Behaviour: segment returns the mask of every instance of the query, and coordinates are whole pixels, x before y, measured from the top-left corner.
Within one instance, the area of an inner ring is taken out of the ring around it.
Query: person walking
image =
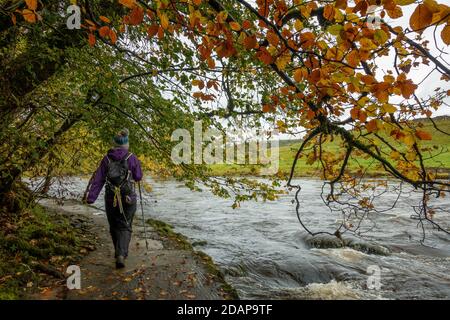
[[[115,261],[117,269],[124,268],[132,232],[132,224],[137,206],[137,195],[135,189],[135,183],[141,181],[143,176],[140,162],[136,156],[129,151],[129,131],[126,129],[121,129],[113,138],[114,147],[110,149],[101,161],[99,166],[90,179],[83,198],[84,202],[91,204],[95,202],[103,187],[106,183],[105,192],[105,208],[115,252]]]

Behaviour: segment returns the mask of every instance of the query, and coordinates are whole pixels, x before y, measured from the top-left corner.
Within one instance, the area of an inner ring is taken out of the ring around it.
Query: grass
[[[423,126],[420,130],[428,132],[432,135],[433,139],[429,141],[424,139],[419,146],[430,150],[423,152],[425,158],[424,163],[427,168],[437,169],[440,173],[440,177],[448,177],[448,171],[450,171],[450,137],[435,129],[431,122],[427,120],[420,121]],[[282,140],[279,144],[279,175],[284,176],[290,173],[291,167],[296,153],[302,142],[302,140]],[[210,174],[220,176],[247,175],[259,175],[261,165],[237,165],[218,164],[209,166],[211,170]],[[361,168],[367,169],[367,174],[373,176],[379,176],[384,174],[383,168],[376,164],[372,159],[361,156],[352,156],[348,164],[348,168],[350,172],[355,172]],[[321,168],[319,161],[308,165],[306,156],[303,156],[298,160],[295,172],[295,176],[320,176]],[[323,150],[332,154],[336,155],[342,152],[342,142],[338,137],[334,141],[324,143]],[[435,119],[437,127],[447,132],[450,131],[450,117],[439,117]],[[391,143],[395,145],[402,151],[406,149],[404,145],[395,141],[390,137],[383,137]],[[382,151],[388,151],[386,146]],[[311,148],[309,149],[306,154],[310,152]]]
[[[55,279],[64,277],[64,270],[67,265],[80,258],[79,253],[83,244],[80,240],[81,232],[74,228],[66,217],[56,213],[48,212],[38,204],[30,208],[25,209],[19,214],[12,214],[4,213],[0,215],[0,257],[0,300],[20,299],[46,286],[50,278]]]

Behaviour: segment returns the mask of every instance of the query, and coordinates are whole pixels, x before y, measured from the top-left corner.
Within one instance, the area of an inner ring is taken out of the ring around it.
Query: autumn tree
[[[355,170],[350,170],[349,162],[367,159],[383,173],[422,192],[422,200],[417,215],[421,223],[427,222],[448,233],[432,220],[433,213],[428,204],[432,197],[440,197],[449,192],[448,180],[439,179],[435,170],[425,166],[424,160],[437,154],[440,150],[424,146],[422,142],[434,139],[417,118],[427,118],[438,132],[448,136],[449,128],[440,128],[432,118],[434,113],[446,107],[450,69],[444,57],[450,41],[450,7],[434,0],[340,0],[336,1],[270,0],[245,1],[189,0],[157,0],[153,1],[120,0],[101,4],[80,0],[83,16],[82,30],[71,33],[64,29],[69,43],[83,37],[83,55],[92,54],[94,60],[108,55],[111,67],[97,69],[101,77],[113,73],[113,90],[106,85],[89,87],[85,101],[98,116],[111,114],[124,118],[144,132],[158,154],[169,163],[170,142],[152,134],[156,125],[147,115],[161,112],[159,106],[148,107],[150,97],[145,92],[151,88],[164,104],[177,106],[178,114],[186,117],[182,124],[189,124],[195,119],[204,119],[209,125],[223,129],[224,124],[232,126],[245,121],[246,125],[255,127],[270,124],[288,134],[304,128],[305,134],[292,165],[292,169],[287,179],[288,186],[296,189],[297,212],[300,221],[309,233],[317,234],[302,222],[298,197],[301,188],[293,183],[296,164],[299,158],[306,157],[311,165],[318,164],[326,187],[322,196],[326,204],[344,216],[343,222],[330,232],[339,236],[344,231],[358,232],[358,224],[347,223],[351,217],[359,217],[378,210],[367,192],[374,185],[364,180],[368,164],[360,162]],[[31,27],[37,32],[48,25],[43,12],[58,10],[45,3],[30,0],[17,2],[15,6],[2,5],[2,19],[9,22],[11,32]],[[268,195],[270,189],[249,182],[243,189],[248,193],[239,194],[234,179],[206,179],[201,171],[192,166],[180,166],[178,175],[194,182],[199,177],[221,195],[235,194],[237,201]],[[6,79],[5,94],[8,108],[13,108],[16,95],[9,94],[22,86]],[[162,113],[158,125],[174,128],[173,116]],[[5,193],[24,170],[16,171],[7,184],[1,184]],[[339,141],[339,152],[327,150],[329,141]],[[11,113],[14,125],[28,117]],[[417,69],[427,70],[421,79],[412,77]],[[430,75],[436,80],[432,89],[426,79]],[[118,105],[122,98],[128,103],[125,111]],[[8,32],[3,30],[2,42],[11,43],[7,38]],[[75,119],[82,119],[87,112],[75,114]],[[70,121],[62,123],[61,130],[70,127]],[[12,61],[6,66],[17,66]],[[23,81],[33,78],[26,75]],[[37,153],[37,160],[44,155]]]

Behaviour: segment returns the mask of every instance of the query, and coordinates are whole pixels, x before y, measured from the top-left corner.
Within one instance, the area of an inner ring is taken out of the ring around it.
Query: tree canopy
[[[450,44],[450,7],[434,0],[361,0],[349,1],[259,0],[253,1],[237,0],[71,1],[0,1],[1,11],[0,42],[2,46],[0,63],[2,87],[0,91],[1,193],[8,194],[13,186],[27,171],[34,170],[44,174],[51,167],[64,166],[99,155],[118,125],[132,127],[132,140],[146,142],[135,145],[136,152],[152,162],[153,169],[183,179],[193,188],[196,181],[201,181],[222,196],[234,196],[236,201],[259,198],[273,199],[281,179],[287,179],[289,187],[301,189],[293,181],[296,163],[300,157],[306,157],[311,165],[318,164],[327,186],[324,202],[329,205],[338,205],[346,217],[353,214],[355,207],[365,212],[377,211],[366,191],[370,188],[364,179],[368,164],[362,162],[355,171],[347,166],[351,159],[367,159],[383,173],[422,192],[424,196],[418,213],[421,221],[434,224],[428,203],[432,196],[439,198],[450,191],[448,180],[440,179],[435,168],[425,167],[424,160],[443,152],[440,148],[422,144],[434,138],[416,118],[427,118],[436,130],[448,137],[450,128],[441,128],[432,118],[448,107],[450,68],[445,52]],[[264,127],[268,125],[286,134],[293,134],[301,129],[304,135],[288,177],[275,176],[272,185],[246,179],[209,177],[207,165],[174,165],[170,160],[171,132],[177,128],[191,128],[194,121],[200,119],[210,126],[223,130],[228,126]],[[66,8],[72,3],[81,7],[81,30],[69,30],[66,25]],[[327,150],[327,142],[339,140],[339,151]],[[339,228],[352,229],[358,228],[343,223]]]

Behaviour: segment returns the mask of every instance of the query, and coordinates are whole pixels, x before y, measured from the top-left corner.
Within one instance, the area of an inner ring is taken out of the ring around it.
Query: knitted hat
[[[113,141],[116,146],[127,147],[128,147],[129,143],[129,137],[128,139],[129,131],[129,130],[125,128],[121,130],[114,136]]]

